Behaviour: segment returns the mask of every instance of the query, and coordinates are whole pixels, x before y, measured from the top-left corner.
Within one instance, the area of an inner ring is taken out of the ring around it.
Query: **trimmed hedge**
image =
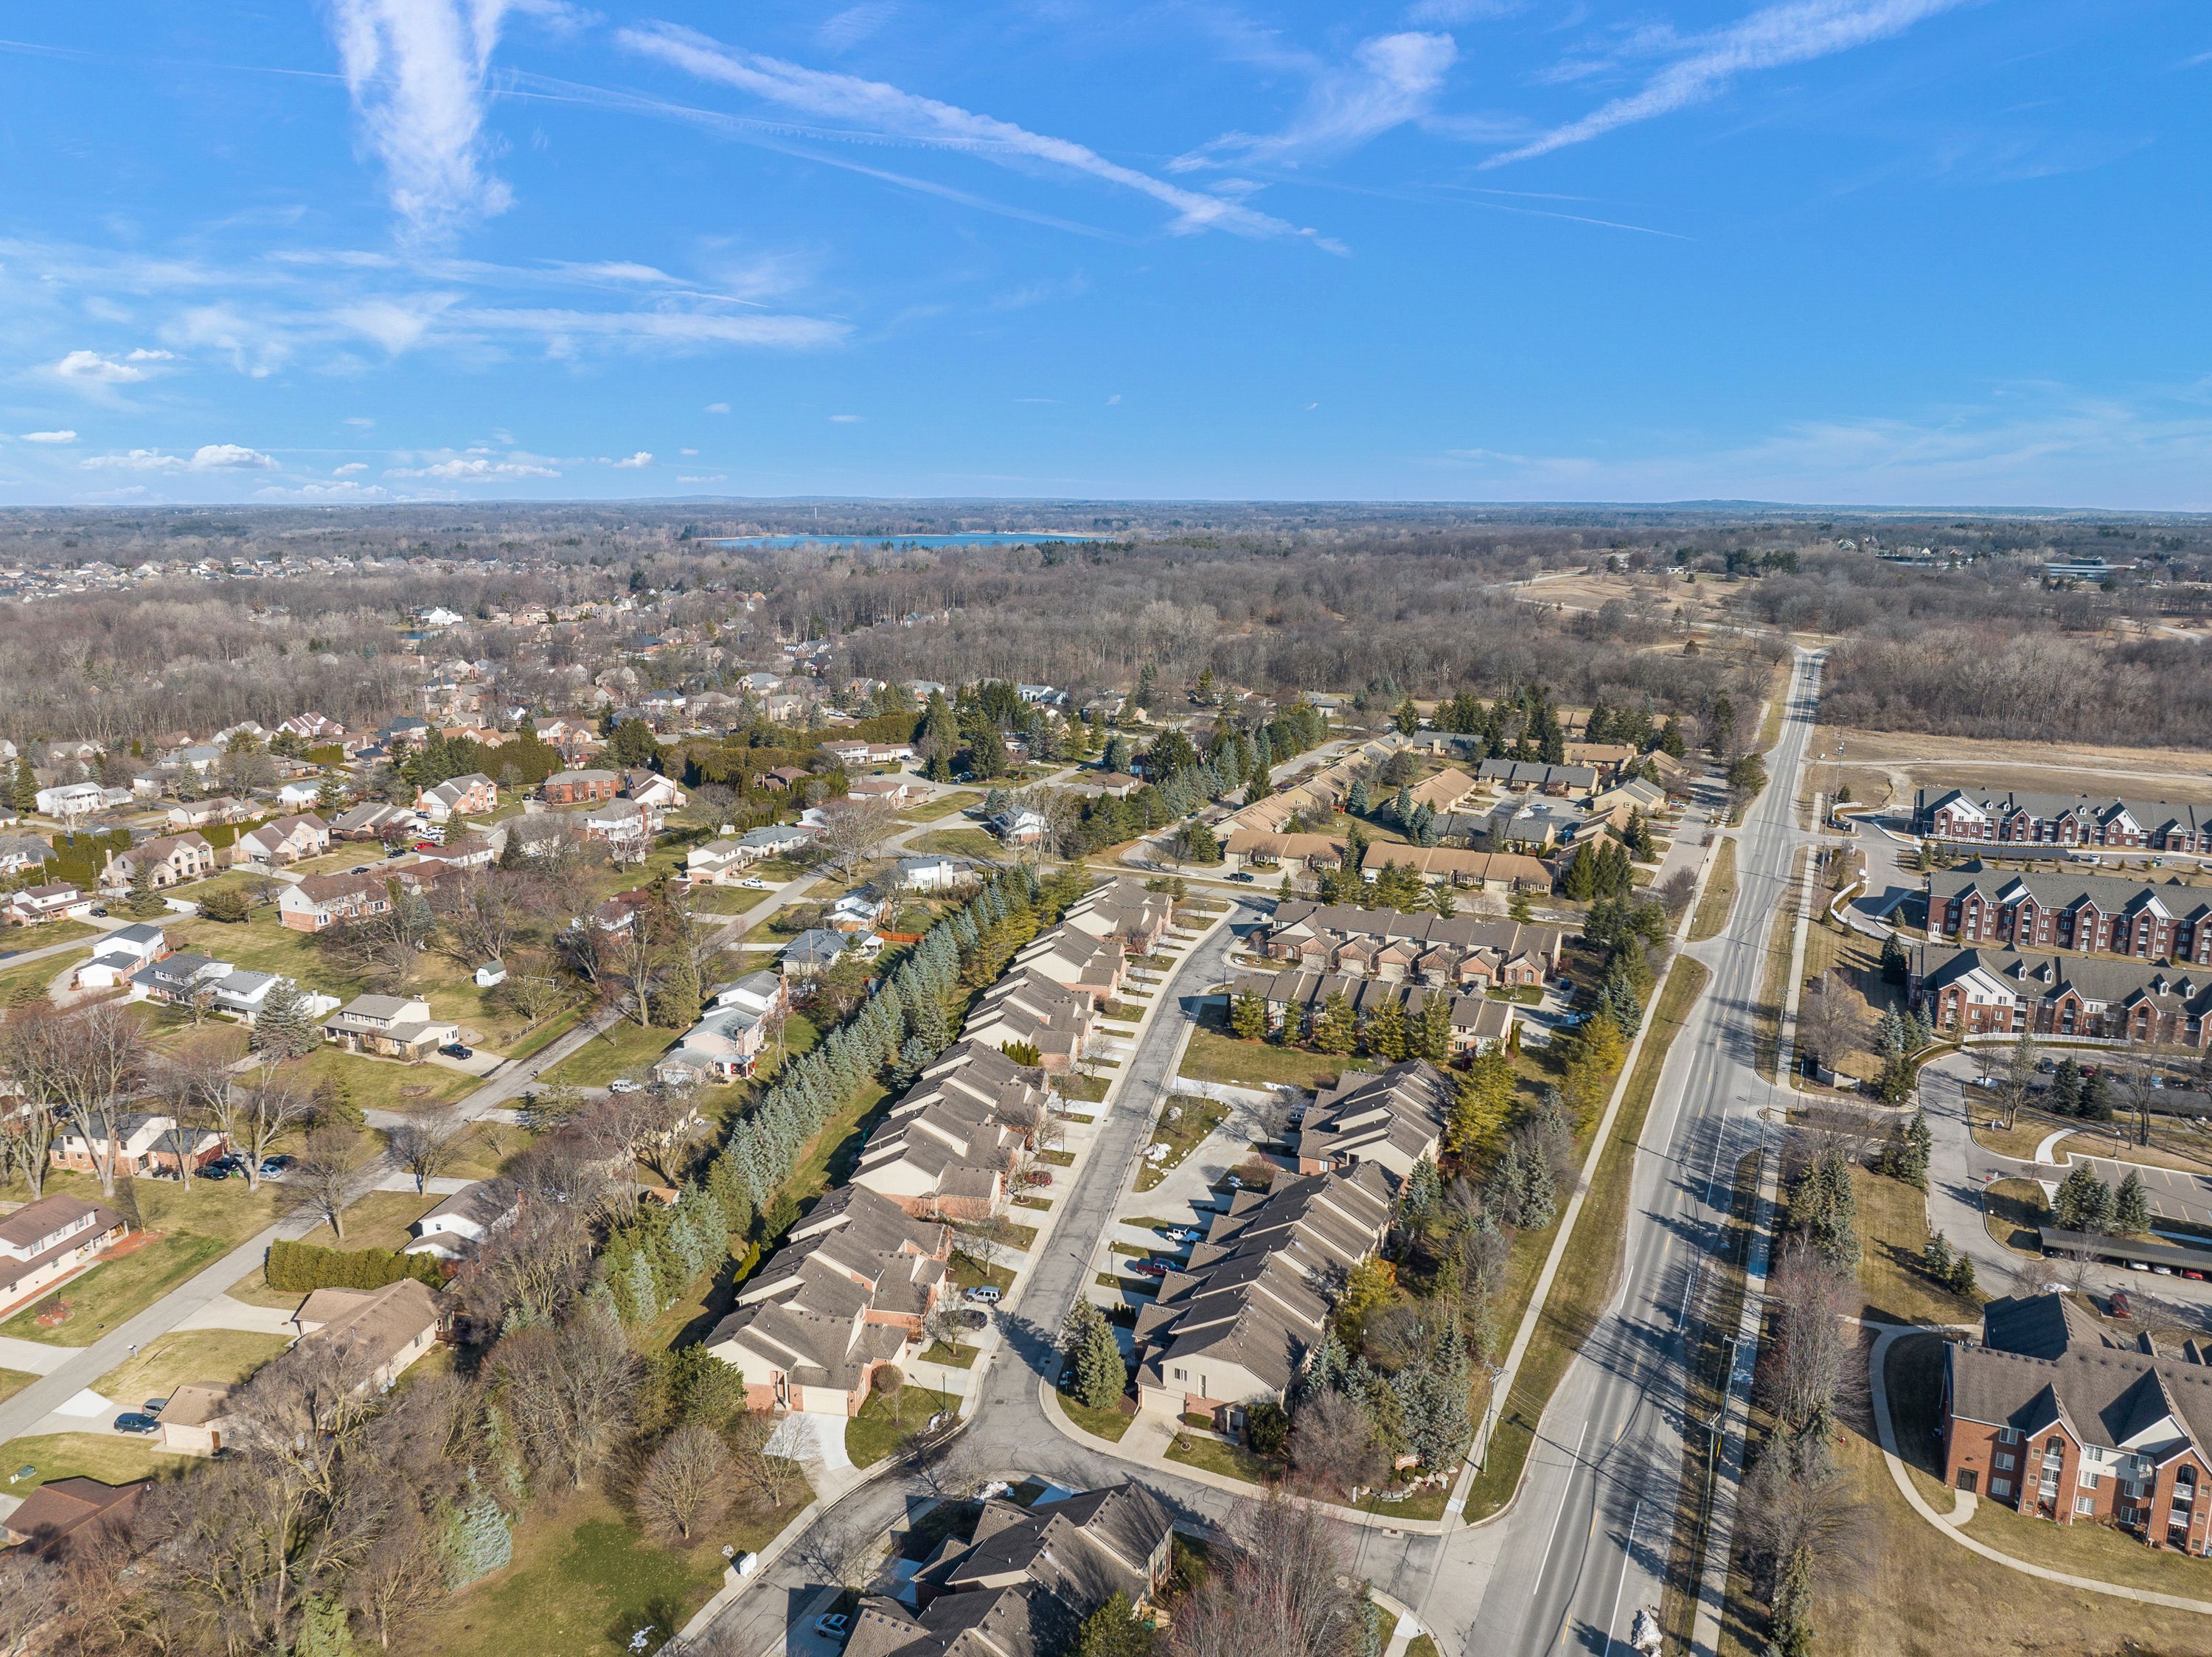
[[[297,1241],[278,1240],[270,1245],[264,1269],[268,1287],[281,1292],[306,1293],[321,1288],[378,1288],[411,1276],[434,1288],[441,1287],[444,1280],[440,1261],[429,1255],[410,1256],[384,1248],[352,1251],[328,1248]]]

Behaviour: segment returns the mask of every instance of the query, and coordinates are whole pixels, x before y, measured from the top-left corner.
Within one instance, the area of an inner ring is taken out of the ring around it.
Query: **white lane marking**
[[[1636,1505],[1624,1550],[1624,1560],[1612,1612],[1608,1621],[1604,1657],[1610,1657],[1615,1642],[1615,1636],[1613,1630],[1618,1623],[1620,1603],[1625,1593],[1626,1580],[1632,1558],[1634,1538],[1643,1503],[1639,1498]]]
[[[1586,1419],[1569,1465],[1568,1487],[1563,1496],[1543,1555],[1541,1558],[1536,1580],[1540,1582],[1547,1573],[1550,1559],[1558,1539],[1559,1530],[1571,1497],[1571,1483],[1574,1470],[1580,1463],[1583,1446],[1589,1431],[1589,1423]]]

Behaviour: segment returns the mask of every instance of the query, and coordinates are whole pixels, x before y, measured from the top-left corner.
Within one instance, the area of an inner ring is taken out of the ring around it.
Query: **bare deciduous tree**
[[[1778,1416],[1795,1431],[1833,1416],[1854,1375],[1863,1377],[1863,1365],[1857,1362],[1856,1327],[1844,1321],[1855,1309],[1856,1280],[1799,1240],[1793,1240],[1784,1246],[1775,1264],[1771,1299],[1776,1307],[1775,1353],[1770,1366],[1771,1400]]]
[[[520,1329],[501,1338],[488,1365],[496,1395],[503,1401],[527,1454],[536,1465],[556,1471],[579,1489],[590,1472],[612,1452],[628,1429],[641,1374],[638,1360],[612,1316],[586,1303],[560,1324]]]
[[[896,808],[886,799],[870,798],[859,800],[848,799],[823,807],[824,825],[816,844],[823,858],[843,877],[848,877],[854,868],[873,856],[896,827]]]
[[[773,1506],[781,1507],[797,1487],[800,1470],[787,1459],[768,1453],[775,1425],[766,1414],[749,1411],[734,1418],[726,1433],[726,1441],[732,1453],[736,1477]]]
[[[647,1536],[658,1543],[690,1543],[702,1526],[712,1524],[728,1506],[733,1459],[722,1440],[711,1428],[694,1423],[678,1427],[654,1452],[640,1477],[635,1496],[635,1510]]]
[[[347,1124],[335,1123],[316,1128],[309,1136],[304,1153],[293,1166],[282,1189],[286,1213],[309,1215],[331,1226],[334,1239],[343,1240],[343,1212],[358,1193],[359,1177],[369,1160],[358,1132]]]
[[[426,1192],[428,1181],[457,1160],[475,1127],[454,1102],[418,1111],[386,1131],[387,1153],[392,1161],[415,1177],[418,1193]]]
[[[124,1118],[131,1112],[146,1063],[147,1051],[142,1023],[123,1003],[109,1002],[61,1016],[50,1026],[49,1084],[57,1112],[85,1142],[105,1196],[114,1195]]]
[[[1240,1504],[1231,1556],[1212,1571],[1175,1623],[1173,1649],[1178,1657],[1247,1657],[1261,1651],[1273,1657],[1334,1657],[1357,1648],[1351,1637],[1365,1610],[1350,1569],[1351,1556],[1338,1527],[1316,1507],[1275,1487],[1257,1502]]]
[[[1376,1483],[1388,1469],[1388,1460],[1376,1443],[1368,1417],[1355,1400],[1334,1391],[1319,1391],[1305,1399],[1297,1410],[1290,1442],[1290,1454],[1300,1480],[1331,1502],[1348,1498],[1352,1491]]]

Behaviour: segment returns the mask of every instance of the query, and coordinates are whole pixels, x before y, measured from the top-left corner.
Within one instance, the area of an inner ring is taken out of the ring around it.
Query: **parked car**
[[[365,864],[354,867],[349,873],[355,874],[359,874],[369,872],[370,866]]]
[[[459,1041],[441,1045],[438,1051],[445,1057],[459,1060],[467,1060],[473,1057],[473,1050]]]
[[[1230,874],[1226,878],[1232,882],[1244,884],[1256,884],[1256,877],[1249,872],[1239,871]]]
[[[847,1613],[836,1612],[824,1614],[817,1619],[816,1627],[817,1632],[827,1636],[842,1638],[849,1627],[850,1618]]]
[[[637,1081],[627,1078],[617,1078],[607,1083],[610,1093],[626,1094],[644,1091],[644,1085]]]
[[[975,1308],[964,1308],[958,1313],[959,1320],[963,1327],[971,1331],[981,1331],[989,1326],[989,1318],[987,1313]]]
[[[294,1160],[289,1154],[280,1154],[264,1158],[259,1171],[263,1178],[280,1175],[292,1165]]]
[[[437,843],[430,840],[418,840],[413,844],[412,850],[418,853],[425,853],[436,848]]]
[[[1039,1186],[1050,1186],[1053,1183],[1053,1175],[1049,1170],[1034,1169],[1025,1173],[1024,1179],[1029,1185]]]
[[[168,1401],[165,1397],[145,1400],[141,1407],[144,1413],[158,1416],[166,1407]]]
[[[2127,1292],[2123,1289],[2116,1289],[2111,1292],[2108,1301],[2109,1315],[2117,1319],[2131,1319],[2131,1304]]]
[[[1002,1297],[1000,1289],[994,1285],[984,1284],[972,1287],[966,1291],[965,1298],[970,1301],[984,1305],[994,1305],[999,1302]]]
[[[400,844],[393,844],[388,848],[385,855],[387,859],[399,857],[405,854],[407,848]]]
[[[95,905],[90,911],[91,915],[96,917],[106,918],[110,911],[103,905]]]
[[[1179,1243],[1194,1243],[1200,1240],[1200,1234],[1194,1228],[1172,1227],[1164,1229],[1164,1234],[1169,1240]]]
[[[145,1435],[158,1431],[160,1423],[154,1416],[137,1411],[126,1411],[115,1417],[112,1425],[116,1432],[129,1435]]]
[[[744,888],[754,890],[769,890],[769,882],[758,877],[747,877],[735,883]]]
[[[199,1178],[218,1181],[228,1179],[232,1170],[212,1164],[200,1171]]]
[[[1165,1264],[1156,1259],[1146,1258],[1133,1261],[1130,1269],[1142,1276],[1153,1278],[1163,1278],[1170,1268]]]

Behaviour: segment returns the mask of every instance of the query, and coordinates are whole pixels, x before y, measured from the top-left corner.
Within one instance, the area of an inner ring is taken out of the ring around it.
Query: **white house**
[[[88,781],[62,784],[38,790],[35,795],[35,808],[40,813],[57,818],[70,818],[94,813],[106,808],[106,791],[99,783]]]
[[[476,1182],[449,1197],[420,1217],[410,1228],[415,1236],[403,1252],[409,1254],[429,1254],[447,1261],[466,1258],[487,1238],[513,1222],[523,1202],[523,1191],[514,1180],[503,1176]]]

